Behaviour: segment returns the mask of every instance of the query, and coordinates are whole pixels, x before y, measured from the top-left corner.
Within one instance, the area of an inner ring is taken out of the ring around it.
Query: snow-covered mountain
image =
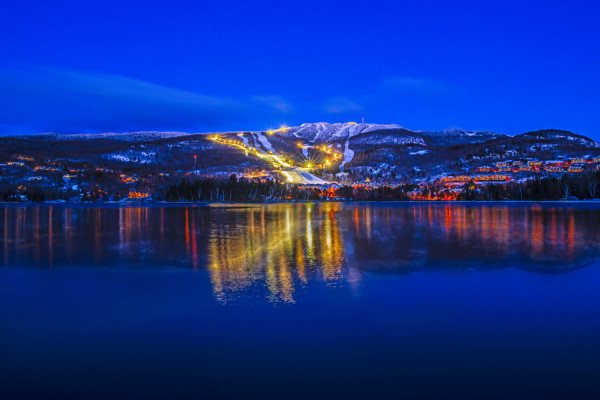
[[[347,123],[334,123],[319,122],[315,123],[306,123],[296,127],[289,128],[284,131],[278,131],[278,135],[292,135],[296,137],[312,143],[316,143],[338,141],[344,141],[352,137],[365,133],[376,131],[392,131],[396,130],[400,131],[405,130],[398,125],[394,124],[367,124],[361,123],[359,124],[351,122]]]
[[[181,132],[146,132],[87,134],[46,134],[0,138],[0,160],[14,161],[15,155],[31,157],[40,160],[67,160],[75,164],[87,163],[108,168],[136,167],[163,172],[194,170],[217,172],[249,168],[278,170],[285,163],[297,167],[325,163],[329,166],[327,174],[342,172],[356,180],[368,177],[414,181],[444,174],[464,174],[492,167],[499,163],[517,161],[522,164],[531,161],[584,159],[593,160],[600,156],[600,144],[592,139],[566,131],[549,129],[512,136],[482,131],[467,131],[456,129],[440,131],[422,131],[410,130],[394,124],[331,123],[319,122],[269,131],[219,132],[198,134]],[[283,162],[269,163],[275,157]]]
[[[295,137],[311,143],[336,142],[341,142],[355,137],[362,136],[369,139],[369,144],[376,144],[380,141],[384,144],[413,144],[429,145],[473,143],[479,143],[506,136],[501,134],[484,131],[466,131],[458,129],[451,129],[440,131],[431,131],[421,130],[413,131],[396,124],[372,124],[348,122],[344,123],[334,123],[318,122],[316,123],[306,123],[296,127],[291,127],[283,131],[276,131],[276,135]],[[373,135],[365,135],[369,133]]]

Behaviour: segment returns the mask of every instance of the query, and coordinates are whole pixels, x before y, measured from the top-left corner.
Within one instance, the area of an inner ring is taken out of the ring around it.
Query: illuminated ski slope
[[[265,153],[254,147],[250,146],[246,140],[244,140],[243,135],[238,134],[238,136],[242,137],[242,142],[231,139],[222,138],[217,135],[212,136],[210,139],[217,143],[234,147],[244,151],[264,160],[270,164],[276,169],[280,169],[280,173],[286,178],[287,182],[297,184],[327,184],[328,182],[310,173],[308,168],[294,167],[289,163],[281,155],[269,153]],[[270,142],[268,146],[264,143],[260,143],[267,148],[271,148]],[[268,139],[263,136],[264,141]]]

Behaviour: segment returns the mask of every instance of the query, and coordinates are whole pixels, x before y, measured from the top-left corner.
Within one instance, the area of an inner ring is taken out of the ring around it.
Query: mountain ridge
[[[0,136],[0,138],[48,138],[53,137],[60,140],[73,139],[112,139],[116,140],[163,139],[177,137],[200,135],[230,134],[242,132],[247,133],[272,133],[279,136],[286,136],[290,134],[299,139],[307,140],[312,143],[318,143],[332,141],[339,141],[363,134],[376,131],[386,134],[393,132],[415,134],[430,138],[460,138],[464,141],[477,141],[494,139],[504,137],[513,137],[539,135],[560,134],[574,137],[598,144],[596,141],[584,135],[574,133],[567,130],[551,128],[525,132],[520,134],[511,135],[489,131],[469,130],[454,128],[439,130],[414,130],[403,127],[397,124],[358,123],[350,122],[342,123],[312,122],[295,126],[280,128],[272,130],[238,131],[232,130],[203,132],[163,131],[105,132],[101,133],[73,133],[47,132],[35,134],[21,134]]]
[[[15,154],[51,161],[57,159],[102,166],[133,169],[140,168],[163,172],[201,170],[206,174],[255,168],[276,172],[284,166],[309,168],[313,173],[330,181],[338,181],[347,174],[354,182],[365,179],[390,181],[415,182],[451,174],[471,174],[482,169],[499,170],[496,164],[516,161],[521,163],[562,159],[593,158],[600,155],[600,144],[590,138],[564,130],[548,129],[527,132],[513,136],[494,132],[451,129],[439,131],[411,130],[396,124],[329,123],[317,122],[263,131],[237,131],[196,133],[148,131],[96,134],[74,134],[54,133],[0,137],[0,162],[12,160]]]

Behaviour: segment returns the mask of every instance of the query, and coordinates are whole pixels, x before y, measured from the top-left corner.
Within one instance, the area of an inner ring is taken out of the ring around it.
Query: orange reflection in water
[[[266,285],[271,301],[295,302],[294,295],[298,287],[307,284],[310,275],[317,276],[329,283],[334,283],[343,278],[341,271],[344,261],[343,237],[337,222],[336,211],[339,206],[334,204],[320,205],[290,205],[263,206],[249,210],[238,211],[232,210],[226,211],[235,214],[233,219],[238,223],[215,224],[210,233],[210,242],[208,250],[211,279],[216,297],[225,302],[235,292],[253,285]]]
[[[242,296],[245,291],[265,290],[270,301],[294,303],[305,286],[316,280],[333,287],[348,285],[358,291],[365,272],[405,273],[428,268],[461,270],[470,265],[483,262],[494,268],[510,266],[542,272],[566,271],[583,266],[600,251],[600,210],[565,206],[440,204],[396,205],[375,204],[307,203],[298,204],[249,205],[204,207],[128,207],[98,208],[49,206],[5,207],[0,218],[2,242],[0,259],[7,266],[33,265],[37,266],[72,265],[143,267],[172,265],[197,270],[207,270],[216,297],[223,303]]]

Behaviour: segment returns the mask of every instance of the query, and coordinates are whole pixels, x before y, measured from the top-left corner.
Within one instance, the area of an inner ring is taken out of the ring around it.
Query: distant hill
[[[0,138],[0,162],[4,162],[17,154],[49,160],[60,159],[71,162],[123,168],[168,172],[195,169],[216,170],[226,168],[276,168],[254,152],[277,155],[292,165],[321,165],[322,170],[315,173],[333,178],[339,173],[351,174],[354,180],[369,178],[405,182],[416,181],[446,174],[470,173],[480,167],[508,160],[551,160],[581,157],[599,157],[600,144],[589,138],[568,131],[551,129],[528,132],[514,136],[482,131],[467,131],[455,129],[440,131],[413,131],[394,124],[330,123],[318,122],[283,128],[274,131],[222,132],[218,133],[146,132],[92,134],[62,134],[58,133]],[[216,136],[237,143],[239,147],[210,139]]]

